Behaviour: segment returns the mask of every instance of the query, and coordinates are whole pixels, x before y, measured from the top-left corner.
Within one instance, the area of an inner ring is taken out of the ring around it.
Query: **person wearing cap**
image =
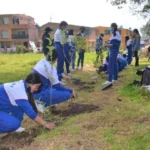
[[[83,70],[84,62],[84,55],[86,46],[85,37],[84,31],[85,33],[85,28],[83,27],[80,28],[80,34],[79,32],[76,37],[76,41],[79,57],[78,58],[77,67],[77,71],[79,68],[81,62],[81,70]]]
[[[55,49],[57,50],[58,54],[57,67],[57,71],[60,82],[63,78],[65,79],[69,77],[64,74],[64,70],[65,54],[65,48],[64,46],[67,41],[66,34],[66,29],[68,25],[69,24],[65,21],[63,21],[59,24],[59,28],[56,31],[54,35],[54,39]]]
[[[112,33],[112,35],[109,41],[110,42],[104,45],[105,47],[109,47],[109,57],[108,72],[108,81],[105,82],[104,85],[111,84],[113,82],[117,81],[118,79],[118,70],[117,57],[119,52],[119,48],[121,44],[121,38],[119,30],[118,32],[118,27],[116,23],[112,23],[110,29]]]
[[[47,56],[48,52],[52,50],[53,48],[54,50],[54,40],[51,34],[51,32],[54,30],[49,27],[47,27],[46,26],[45,31],[42,37],[43,47],[43,49],[42,49],[45,56]]]

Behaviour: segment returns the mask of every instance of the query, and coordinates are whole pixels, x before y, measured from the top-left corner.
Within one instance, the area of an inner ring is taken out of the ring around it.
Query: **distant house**
[[[94,50],[96,42],[96,39],[100,33],[104,33],[105,37],[104,35],[104,41],[108,41],[111,35],[110,28],[111,27],[104,27],[100,26],[96,27],[91,27],[85,26],[86,30],[85,31],[87,44]],[[53,31],[55,32],[58,27],[59,29],[59,23],[54,23],[50,22],[45,24],[40,27],[39,28],[38,46],[41,47],[42,45],[42,36],[44,32],[44,30],[46,27],[50,27],[55,30]],[[121,34],[122,40],[122,48],[125,49],[125,36],[130,36],[131,34],[131,30],[127,29],[122,29],[124,28],[120,29],[119,30]],[[74,29],[75,34],[77,34],[78,33],[81,26],[77,25],[68,25],[67,29]]]
[[[35,19],[31,17],[23,14],[2,14],[4,15],[0,15],[0,48],[4,48],[5,47],[10,48],[15,47],[18,45],[23,45],[27,47],[29,46],[29,41],[34,41],[36,45],[38,42],[38,28],[34,20]]]

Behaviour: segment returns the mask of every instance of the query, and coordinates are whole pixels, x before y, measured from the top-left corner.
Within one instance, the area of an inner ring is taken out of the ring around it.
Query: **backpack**
[[[142,85],[150,85],[150,66],[149,66],[147,67],[146,67],[143,73],[142,78],[142,83],[141,81]]]

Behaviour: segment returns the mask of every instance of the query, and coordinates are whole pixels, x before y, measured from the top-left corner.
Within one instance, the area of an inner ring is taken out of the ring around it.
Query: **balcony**
[[[29,37],[29,35],[27,34],[12,34],[12,39],[28,39]]]

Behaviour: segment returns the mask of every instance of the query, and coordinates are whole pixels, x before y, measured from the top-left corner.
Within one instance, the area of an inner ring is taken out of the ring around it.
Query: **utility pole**
[[[50,24],[52,20],[52,18],[53,12],[50,16]]]

